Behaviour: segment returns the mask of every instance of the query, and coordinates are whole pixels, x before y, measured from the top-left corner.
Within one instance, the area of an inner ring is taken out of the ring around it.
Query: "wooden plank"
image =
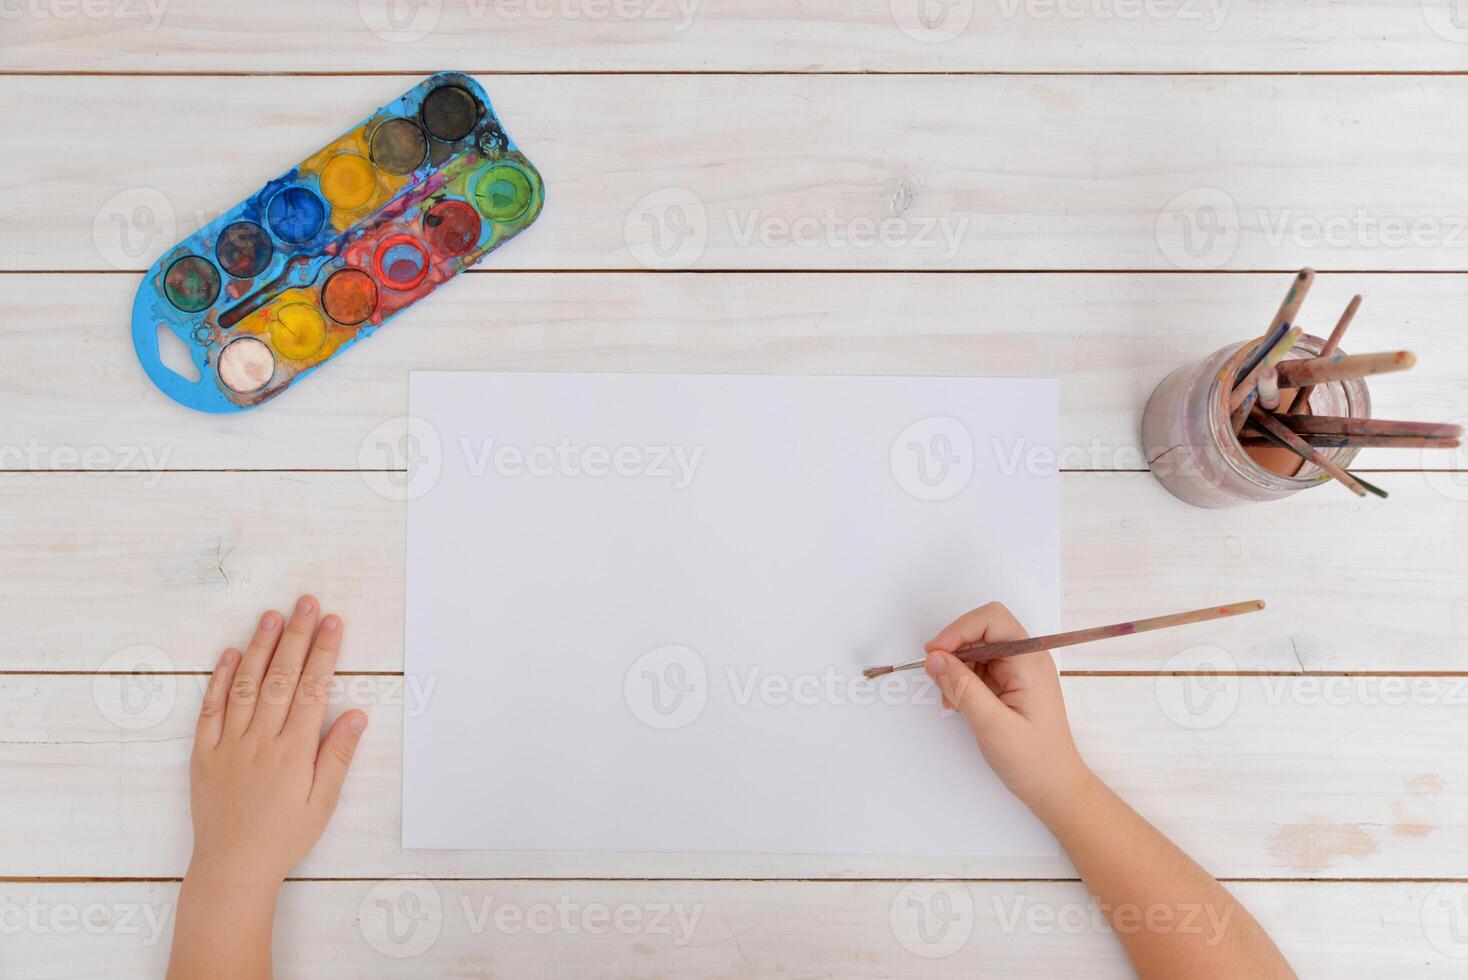
[[[1460,748],[1468,731],[1468,682],[1461,678],[1338,678],[1238,677],[1070,677],[1063,680],[1068,708],[1080,749],[1097,772],[1213,873],[1226,877],[1287,878],[1468,877],[1468,762]],[[0,876],[172,877],[184,872],[191,843],[187,798],[187,764],[201,687],[199,678],[50,675],[0,676],[0,825],[17,844],[0,853]],[[450,877],[959,877],[1073,877],[1065,859],[940,859],[774,855],[403,851],[399,845],[402,716],[432,705],[431,687],[406,688],[397,678],[355,678],[341,685],[336,703],[367,709],[372,720],[330,830],[297,874],[304,877],[374,877],[408,873]],[[963,724],[959,718],[934,719],[934,724]]]
[[[224,646],[246,640],[259,613],[310,589],[346,618],[351,639],[343,669],[390,672],[402,669],[403,503],[386,497],[380,473],[176,473],[153,474],[0,474],[0,668],[13,670],[94,670],[127,647],[156,647],[164,659],[138,669],[208,670]],[[1178,651],[1203,642],[1226,648],[1239,670],[1463,670],[1462,652],[1468,642],[1468,603],[1460,584],[1468,578],[1468,534],[1461,497],[1441,493],[1440,474],[1382,474],[1373,478],[1393,494],[1391,501],[1361,500],[1335,486],[1312,490],[1308,499],[1218,511],[1193,509],[1173,499],[1146,473],[1078,473],[1062,475],[1064,626],[1078,628],[1226,601],[1263,597],[1271,607],[1260,616],[1121,640],[1070,654],[1069,669],[1161,669]]]
[[[276,920],[275,961],[279,977],[344,978],[555,976],[586,978],[669,977],[873,977],[919,975],[933,978],[1082,976],[1104,978],[1134,977],[1117,943],[1080,885],[1067,883],[819,882],[561,882],[389,881],[295,882],[285,886]],[[1406,883],[1246,883],[1231,886],[1302,976],[1403,977],[1433,970],[1461,970],[1463,950],[1451,932],[1453,905],[1465,886]],[[157,977],[165,971],[178,887],[169,883],[0,884],[0,907],[14,924],[0,958],[10,974],[41,980],[69,980],[78,976]],[[1152,919],[1161,929],[1192,929],[1205,943],[1228,923],[1184,910],[1170,917],[1161,910]]]
[[[913,0],[820,0],[794,5],[768,0],[747,0],[736,8],[699,0],[431,0],[410,6],[375,0],[304,10],[283,0],[268,0],[246,7],[183,7],[150,0],[85,4],[26,2],[6,7],[5,70],[60,72],[376,71],[430,72],[448,64],[470,70],[549,72],[580,71],[1148,71],[1459,70],[1464,62],[1447,4],[1380,4],[1362,0],[1331,3],[1204,0],[1169,3],[1019,0],[997,3],[961,2],[930,10],[927,22]]]
[[[1468,133],[1468,77],[1285,77],[699,76],[619,75],[485,78],[501,118],[547,179],[548,205],[536,228],[487,262],[494,269],[1162,269],[1464,270],[1468,246],[1468,189],[1459,178],[1458,134]],[[247,195],[407,86],[402,76],[312,78],[7,77],[0,90],[11,136],[0,208],[14,232],[0,240],[0,269],[142,269],[174,241]],[[82,133],[106,160],[58,156],[53,133]]]
[[[212,468],[355,468],[382,465],[382,457],[362,444],[378,425],[405,412],[407,371],[430,369],[564,371],[1055,376],[1062,380],[1062,466],[1067,469],[1143,469],[1138,420],[1151,390],[1169,371],[1266,326],[1288,282],[1288,275],[864,275],[565,275],[528,273],[466,276],[311,380],[261,410],[213,418],[181,409],[153,388],[137,365],[125,319],[137,281],[133,276],[84,274],[0,276],[0,357],[11,380],[0,393],[0,470]],[[1349,350],[1414,349],[1421,361],[1410,374],[1373,381],[1374,412],[1384,418],[1460,420],[1468,409],[1468,336],[1459,326],[1468,295],[1468,275],[1321,275],[1304,313],[1306,328],[1325,335],[1353,292],[1366,298]],[[1374,449],[1359,457],[1362,468],[1468,468],[1468,454]]]

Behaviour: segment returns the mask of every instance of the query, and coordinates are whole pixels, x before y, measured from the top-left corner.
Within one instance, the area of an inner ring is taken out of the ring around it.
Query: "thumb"
[[[367,721],[367,715],[360,711],[351,711],[338,718],[328,731],[318,752],[311,795],[312,801],[330,808],[334,808]]]
[[[983,739],[1009,710],[968,665],[949,653],[941,651],[931,651],[926,658],[925,669],[938,685],[942,694],[967,720],[976,737]]]

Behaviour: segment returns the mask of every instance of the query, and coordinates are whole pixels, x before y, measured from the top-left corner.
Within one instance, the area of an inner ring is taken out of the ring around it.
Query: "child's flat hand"
[[[1041,652],[999,659],[974,669],[951,654],[966,642],[1024,639],[1029,634],[1001,603],[990,603],[961,616],[926,645],[926,669],[943,693],[945,706],[957,709],[967,719],[988,764],[1012,792],[1032,809],[1064,799],[1086,784],[1090,775],[1074,746],[1065,710],[1058,675],[1050,653]]]
[[[288,623],[275,611],[265,613],[244,655],[231,648],[222,656],[210,680],[198,723],[191,768],[191,796],[195,846],[189,874],[239,885],[274,887],[311,851],[335,809],[345,776],[367,720],[363,711],[349,711],[336,720],[323,740],[321,732],[343,632],[341,619],[333,615],[318,621],[319,604],[309,595],[300,599]]]

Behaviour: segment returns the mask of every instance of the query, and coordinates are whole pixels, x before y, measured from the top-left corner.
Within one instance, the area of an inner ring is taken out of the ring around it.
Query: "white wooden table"
[[[1057,376],[1063,380],[1065,626],[1260,595],[1271,603],[1263,617],[1096,647],[1063,680],[1079,741],[1093,767],[1242,897],[1305,976],[1394,976],[1468,973],[1468,456],[1367,453],[1361,461],[1393,499],[1360,501],[1334,487],[1279,505],[1206,513],[1175,503],[1147,475],[1136,446],[1140,406],[1169,368],[1263,327],[1296,267],[1322,270],[1304,322],[1322,333],[1355,290],[1367,297],[1351,346],[1415,349],[1422,366],[1374,386],[1378,414],[1440,420],[1468,414],[1468,25],[1446,0],[1225,0],[1198,2],[959,0],[918,17],[918,1],[426,0],[422,3],[181,0],[28,0],[0,5],[0,730],[0,975],[19,977],[159,976],[189,841],[186,761],[203,672],[263,609],[312,589],[351,624],[344,695],[374,717],[333,827],[287,887],[277,935],[281,974],[301,977],[1126,976],[1118,945],[1086,915],[1085,894],[1067,865],[734,856],[402,852],[398,841],[402,686],[403,508],[370,488],[368,435],[403,411],[411,368]],[[149,386],[131,353],[127,317],[140,272],[166,247],[422,76],[447,67],[476,72],[549,187],[539,226],[302,388],[255,413],[209,418],[177,408]],[[679,217],[703,217],[669,255],[650,253],[635,238],[645,219]],[[1233,673],[1198,675],[1200,642]]]

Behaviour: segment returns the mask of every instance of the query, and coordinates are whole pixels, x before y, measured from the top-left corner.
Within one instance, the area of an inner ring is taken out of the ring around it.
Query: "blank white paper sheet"
[[[432,693],[405,712],[403,831],[404,847],[560,851],[790,853],[919,856],[1054,855],[1057,844],[987,769],[963,719],[944,709],[921,669],[865,681],[863,667],[918,659],[924,643],[959,614],[990,599],[1006,602],[1034,634],[1058,629],[1059,566],[1058,387],[1054,381],[948,378],[432,373],[410,375],[410,410],[416,454],[407,507],[406,670],[413,690]]]

